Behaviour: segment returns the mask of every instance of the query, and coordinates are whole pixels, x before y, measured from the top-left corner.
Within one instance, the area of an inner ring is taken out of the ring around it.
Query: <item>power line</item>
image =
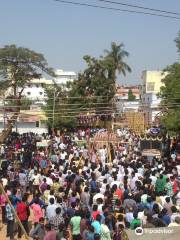
[[[93,109],[93,107],[92,106],[82,107],[83,108],[79,107],[78,106],[81,105],[83,106],[84,105],[80,103],[74,104],[68,104],[58,103],[54,106],[58,107],[56,106],[67,106],[65,105],[69,106],[68,108],[64,109],[59,109],[61,110],[65,110],[69,109],[73,110],[80,109],[80,110],[83,109]],[[89,103],[89,105],[98,105],[98,106],[94,106],[94,109],[105,109],[112,108],[112,106],[99,106],[100,105],[110,105],[113,103]],[[22,108],[25,106],[21,105],[2,105],[4,106],[0,106],[0,109],[13,108],[11,109],[16,108]],[[180,104],[175,102],[169,103],[163,103],[159,102],[161,103],[156,103],[160,106],[167,106],[174,105],[178,105]],[[143,102],[143,103],[141,102],[139,103],[141,106],[144,105],[148,106],[152,104],[154,104],[153,101],[151,102],[147,103]],[[126,102],[118,102],[119,103],[121,104],[128,103],[128,101]],[[76,108],[71,109],[71,106],[76,106],[78,107],[75,109]],[[35,112],[39,109],[31,109],[31,111],[35,111]],[[52,104],[48,105],[44,106],[44,107],[48,106],[49,107],[54,105]],[[131,105],[133,106],[134,105],[130,103],[130,105]],[[177,100],[180,100],[178,97]],[[43,110],[38,110],[41,111]],[[154,101],[155,102],[155,99]],[[116,103],[117,104],[117,101]]]
[[[67,109],[66,111],[60,112],[62,111],[57,111],[53,112],[53,110],[49,110],[47,113],[46,111],[42,112],[35,111],[35,113],[33,112],[29,112],[30,114],[25,113],[26,112],[20,112],[16,111],[12,112],[6,112],[6,114],[13,114],[18,113],[20,116],[21,114],[28,115],[40,115],[42,116],[44,114],[50,115],[51,114],[55,114],[55,115],[67,113],[67,114],[71,113],[71,114],[79,114],[77,113],[81,114],[85,113],[94,114],[98,114],[98,112],[101,112],[103,114],[102,112],[117,113],[119,113],[117,109],[114,111],[111,109],[107,109],[103,110],[93,109],[95,110],[88,109],[85,111],[80,111],[82,110],[76,111],[74,111],[72,112],[71,109]],[[160,109],[163,107],[168,107],[166,108],[171,109],[173,107],[179,107],[179,104],[175,104],[163,105],[163,104],[156,107],[153,108]],[[139,106],[141,107],[146,107],[147,105],[145,104],[143,105]],[[74,115],[70,115],[72,116]]]
[[[59,96],[55,97],[56,100],[57,99],[61,99],[65,100],[70,99],[88,99],[86,100],[91,99],[97,98],[104,99],[111,98],[111,97],[107,95],[108,96],[90,96],[84,97],[86,96],[72,97],[61,97]],[[0,100],[4,101],[21,100],[27,100],[27,99],[31,101],[39,101],[46,100],[50,100],[54,99],[55,98],[54,97],[50,98],[46,97],[42,97],[42,98],[35,99],[27,98],[17,99],[19,98],[14,98],[0,99]]]
[[[79,106],[83,105],[83,103],[56,103],[56,106]],[[113,103],[108,102],[106,103],[87,103],[90,105],[108,105]],[[17,105],[15,106],[11,106],[14,107],[20,107],[23,105]],[[47,104],[49,105],[47,106],[51,106],[54,104],[49,104],[51,105]],[[10,106],[6,105],[4,105],[8,107]],[[30,103],[29,105],[31,105]]]
[[[6,102],[7,101],[17,101],[30,100],[31,102],[30,105],[32,105],[31,103],[36,102],[34,103],[38,102],[52,100],[54,100],[54,98],[47,98],[43,97],[43,98],[36,99],[24,98],[20,99],[14,98],[4,99],[0,99],[0,101]],[[60,100],[77,99],[84,99],[88,100],[94,98],[98,98],[98,96],[92,96],[90,97],[70,97],[66,98],[62,97],[55,97],[55,100]],[[110,98],[109,102],[104,102],[106,103],[100,102],[96,102],[98,103],[93,102],[93,104],[106,104],[110,103],[110,100],[112,100],[114,99],[109,97],[109,96],[99,96],[100,99],[108,100],[106,99]],[[165,98],[160,97],[159,100],[163,101],[168,100],[179,100],[180,98],[180,97],[169,97]],[[128,101],[128,99],[122,99],[117,96],[113,98],[116,100],[120,100],[116,102],[118,102],[123,101],[121,102]],[[135,99],[136,101],[140,101],[140,99]],[[176,94],[180,94],[180,92],[176,92]],[[153,100],[150,102],[156,101],[158,100]],[[42,103],[39,103],[39,105],[42,105]],[[91,102],[88,104],[92,104]],[[83,101],[82,103],[79,104],[83,104]],[[49,105],[47,102],[46,103]],[[170,94],[168,95],[170,96]]]
[[[173,16],[161,14],[147,12],[141,11],[132,10],[116,8],[114,7],[101,6],[101,5],[90,4],[77,2],[74,2],[66,0],[53,0],[60,3],[70,4],[72,5],[83,6],[87,7],[96,8],[110,10],[122,12],[126,12],[131,13],[147,15],[161,17],[175,19],[180,20],[180,17]]]
[[[145,7],[137,5],[128,4],[123,2],[119,2],[106,0],[96,0],[96,1],[108,3],[113,4],[119,5],[126,6],[139,9],[148,10],[157,12],[169,14],[176,15],[180,16],[180,13],[178,12],[167,11],[165,10],[153,8]]]

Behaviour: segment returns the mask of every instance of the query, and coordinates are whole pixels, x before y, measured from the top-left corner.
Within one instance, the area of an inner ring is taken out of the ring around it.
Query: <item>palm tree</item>
[[[123,43],[119,44],[119,45],[114,42],[112,42],[111,45],[111,50],[105,50],[106,55],[105,58],[104,58],[109,70],[108,71],[108,77],[112,85],[112,90],[113,88],[112,95],[114,96],[116,93],[116,80],[117,74],[121,74],[125,76],[126,76],[126,72],[131,72],[131,68],[130,67],[123,59],[129,56],[129,54],[128,52],[124,50],[124,45]],[[115,112],[116,107],[115,103],[114,98],[112,100],[112,105]],[[114,117],[112,121],[114,122]],[[113,122],[112,125],[113,127]]]
[[[107,61],[107,63],[111,65],[111,70],[109,75],[112,79],[115,88],[117,74],[122,74],[125,76],[126,76],[126,72],[131,72],[131,68],[130,67],[123,59],[129,56],[129,54],[128,52],[124,50],[124,45],[123,43],[119,44],[119,45],[114,42],[112,42],[111,45],[111,50],[105,50],[106,55],[105,58]]]

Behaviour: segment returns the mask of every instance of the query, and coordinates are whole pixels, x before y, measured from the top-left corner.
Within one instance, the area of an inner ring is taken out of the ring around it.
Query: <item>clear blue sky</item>
[[[133,72],[120,80],[124,83],[136,83],[141,81],[141,72],[146,69],[151,70],[161,69],[177,60],[178,56],[176,50],[174,39],[180,29],[180,20],[176,20],[163,18],[132,14],[82,7],[78,7],[59,3],[53,0],[0,0],[0,47],[6,44],[16,44],[19,46],[27,47],[44,54],[50,65],[55,68],[60,68],[66,70],[81,71],[85,66],[82,57],[87,54],[95,56],[101,55],[104,49],[109,48],[112,41],[116,41],[118,43],[123,42],[127,51],[131,54],[127,61],[132,68]],[[164,9],[172,11],[180,12],[180,0],[125,0],[121,0],[127,3],[143,5],[143,6]],[[95,3],[95,0],[79,0],[79,2],[84,2]]]

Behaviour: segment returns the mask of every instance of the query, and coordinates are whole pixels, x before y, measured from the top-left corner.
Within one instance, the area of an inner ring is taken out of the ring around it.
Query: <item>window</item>
[[[44,92],[39,92],[40,95],[44,94],[42,93]]]
[[[28,95],[31,95],[31,92],[27,92]]]
[[[147,83],[147,91],[154,91],[155,83],[154,82],[151,82]]]
[[[39,128],[39,124],[40,125],[38,120],[37,122],[36,120],[36,127]]]

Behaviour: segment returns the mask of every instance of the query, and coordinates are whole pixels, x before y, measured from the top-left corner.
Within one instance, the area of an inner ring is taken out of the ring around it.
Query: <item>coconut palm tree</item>
[[[110,64],[111,66],[111,70],[109,74],[109,77],[111,77],[114,85],[116,84],[116,80],[117,74],[121,74],[125,76],[126,76],[126,72],[131,72],[131,68],[130,67],[124,60],[125,58],[129,56],[129,54],[128,52],[124,50],[124,45],[123,43],[119,44],[117,44],[114,42],[112,42],[111,45],[111,50],[105,50],[106,55],[105,58],[107,62],[107,64]]]

